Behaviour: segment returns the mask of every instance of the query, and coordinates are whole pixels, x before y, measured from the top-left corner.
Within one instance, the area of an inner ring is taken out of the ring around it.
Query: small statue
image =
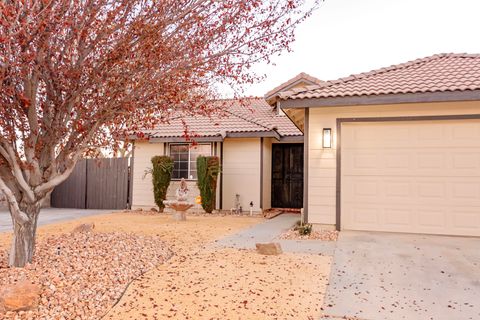
[[[188,193],[188,187],[186,182],[184,178],[182,178],[180,182],[180,186],[176,191],[176,197],[177,201],[187,201]]]
[[[173,215],[173,219],[176,221],[186,221],[186,211],[195,205],[187,201],[188,189],[187,182],[182,178],[180,182],[180,186],[176,191],[176,200],[164,200],[163,202],[165,206],[174,210]]]

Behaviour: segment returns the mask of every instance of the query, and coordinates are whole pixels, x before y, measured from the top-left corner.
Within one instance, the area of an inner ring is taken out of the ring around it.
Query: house
[[[220,157],[222,170],[218,180],[216,208],[224,210],[235,208],[237,194],[243,211],[259,212],[274,207],[303,208],[303,134],[287,116],[275,106],[280,92],[294,88],[321,84],[321,81],[306,74],[302,73],[271,91],[263,98],[247,98],[240,100],[225,100],[222,115],[202,116],[189,116],[171,119],[169,124],[162,125],[153,130],[144,130],[145,138],[134,141],[134,159],[132,208],[150,208],[155,206],[153,195],[151,177],[144,174],[151,166],[150,159],[156,155],[171,155],[174,159],[174,169],[171,184],[166,197],[172,200],[181,178],[187,179],[192,203],[199,193],[196,183],[196,156],[201,155],[215,155]],[[183,120],[187,124],[190,135],[194,136],[195,145],[185,141]],[[193,210],[199,209],[198,204]]]
[[[316,85],[295,88],[279,93],[277,103],[304,133],[305,157],[304,201],[305,213],[311,223],[336,226],[339,230],[360,230],[474,236],[480,236],[480,55],[460,54],[440,54],[429,57]]]

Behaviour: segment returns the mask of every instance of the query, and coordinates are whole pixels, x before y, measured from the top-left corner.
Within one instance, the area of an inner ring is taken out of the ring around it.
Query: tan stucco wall
[[[309,222],[323,224],[335,224],[336,212],[335,197],[336,187],[336,118],[365,117],[421,116],[438,115],[480,114],[480,102],[445,102],[440,103],[405,104],[393,105],[366,106],[348,107],[310,108],[309,115],[309,128],[308,137],[309,141],[308,160],[308,212]],[[333,135],[333,149],[322,149],[322,132],[323,128],[331,128]]]
[[[263,187],[262,185],[263,190],[262,195],[263,199],[262,204],[262,210],[266,210],[271,208],[271,192],[272,170],[272,142],[273,138],[264,138],[263,143]]]
[[[250,201],[253,201],[254,205],[253,210],[256,212],[260,211],[260,175],[261,171],[260,150],[261,147],[260,138],[232,138],[224,140],[223,161],[223,210],[229,210],[234,207],[235,198],[235,194],[239,194],[241,205],[244,211],[250,210]]]
[[[192,212],[192,211],[196,212],[203,211],[201,204],[196,204],[194,199],[201,194],[200,193],[196,180],[188,180],[187,183],[189,191],[188,196],[188,201],[195,204],[194,205],[189,211]],[[176,200],[176,191],[180,185],[180,180],[172,180],[169,187],[167,191],[167,200]],[[215,209],[219,209],[220,205],[220,175],[217,181],[216,200],[216,204]],[[219,146],[215,143],[212,143],[212,155],[218,156],[220,158]],[[167,142],[167,147],[166,154],[169,155],[169,145]],[[165,212],[172,211],[165,208]]]
[[[221,198],[220,200],[221,194],[221,186],[222,172],[221,170],[217,179],[216,201],[216,209],[221,209]],[[221,142],[217,142],[213,144],[213,147],[212,154],[218,157],[220,161],[220,165],[222,163],[221,152]]]
[[[135,144],[133,178],[133,200],[132,207],[133,209],[140,208],[149,209],[156,206],[153,195],[153,190],[151,178],[149,174],[145,175],[145,171],[151,167],[151,157],[158,155],[164,155],[164,143],[150,143],[146,141],[137,141]],[[187,181],[189,192],[188,201],[194,203],[196,198],[199,194],[199,190],[195,181]],[[174,200],[176,191],[179,187],[180,181],[172,180],[167,191],[167,200]],[[218,210],[220,203],[220,178],[219,176],[217,188],[217,196],[216,207]],[[218,142],[216,149],[214,146],[211,153],[220,157],[220,147]],[[203,210],[200,205],[195,204],[190,211],[199,211]],[[165,154],[168,154],[168,150],[166,150]]]
[[[150,208],[156,206],[154,201],[152,181],[151,180],[152,178],[150,174],[145,175],[145,171],[151,167],[151,157],[165,154],[164,153],[164,143],[150,143],[146,141],[136,141],[134,147],[134,160],[133,177],[132,208],[146,207]]]

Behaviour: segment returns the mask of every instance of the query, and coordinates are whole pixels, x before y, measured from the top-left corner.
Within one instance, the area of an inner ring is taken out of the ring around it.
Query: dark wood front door
[[[272,207],[277,208],[303,208],[303,161],[304,148],[303,144],[272,144]]]

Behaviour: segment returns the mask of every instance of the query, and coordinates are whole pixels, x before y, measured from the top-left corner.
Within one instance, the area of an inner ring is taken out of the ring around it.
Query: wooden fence
[[[109,158],[107,159],[85,159],[78,162],[74,170],[68,179],[54,189],[52,193],[51,202],[51,207],[68,208],[91,209],[125,209],[130,207],[131,191],[131,170],[133,163],[133,158]]]

